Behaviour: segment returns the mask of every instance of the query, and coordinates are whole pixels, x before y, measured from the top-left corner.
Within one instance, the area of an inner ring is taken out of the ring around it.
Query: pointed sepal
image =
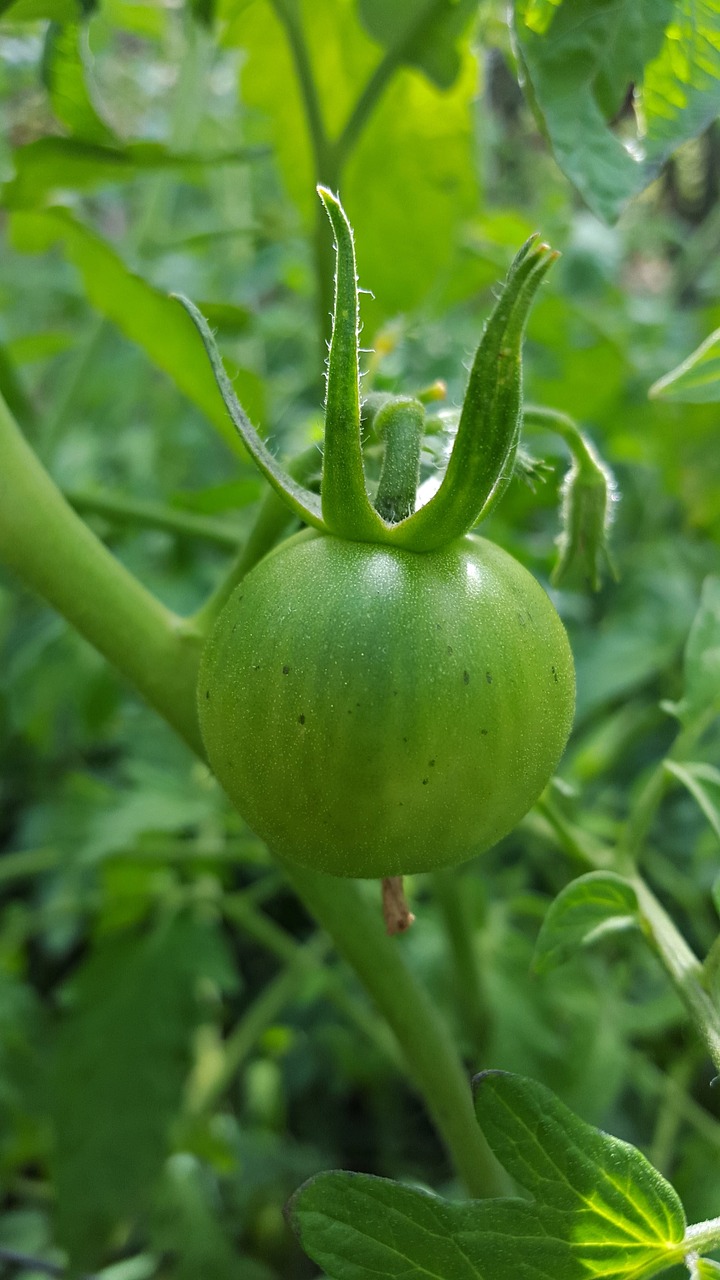
[[[320,185],[317,189],[333,229],[336,257],[335,293],[333,323],[328,363],[323,468],[321,491],[322,515],[327,528],[336,535],[357,540],[385,540],[383,523],[373,506],[367,492],[361,444],[361,419],[359,373],[359,318],[356,264],[352,230],[338,197]]]
[[[219,389],[231,420],[251,456],[269,483],[297,516],[306,523],[323,531],[327,530],[322,514],[320,501],[317,495],[297,482],[280,466],[259,435],[236,396],[208,323],[192,302],[182,295],[174,294],[174,298],[183,306],[196,326],[204,344]]]
[[[533,236],[517,254],[491,317],[487,323],[472,366],[454,445],[443,481],[433,498],[410,518],[393,529],[392,541],[417,551],[431,550],[465,534],[487,515],[505,489],[512,472],[519,439],[522,403],[521,347],[525,325],[534,298],[540,284],[558,254]]]

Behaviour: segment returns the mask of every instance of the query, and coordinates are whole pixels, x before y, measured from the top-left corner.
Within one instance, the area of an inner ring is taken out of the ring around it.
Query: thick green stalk
[[[641,876],[628,877],[636,891],[645,933],[673,982],[705,1044],[716,1070],[720,1073],[720,1011],[704,984],[703,966]]]
[[[24,583],[50,603],[123,674],[128,677],[147,701],[164,715],[185,740],[196,750],[201,747],[193,701],[187,699],[187,689],[194,686],[199,647],[198,639],[177,616],[163,606],[110,553],[69,506],[21,434],[4,402],[0,400],[0,561],[14,571]]]
[[[0,558],[25,584],[53,605],[136,686],[145,697],[202,757],[204,753],[197,724],[195,689],[199,647],[197,633],[159,604],[105,548],[68,505],[19,432],[5,405],[0,401]],[[469,1083],[446,1026],[405,963],[398,942],[386,936],[379,912],[354,883],[287,866],[286,873],[306,906],[353,968],[390,1026],[405,1055],[409,1071],[421,1093],[459,1173],[472,1195],[495,1195],[507,1185],[475,1121]]]
[[[417,982],[402,958],[401,942],[387,937],[379,909],[374,909],[351,881],[339,880],[287,864],[285,868],[288,878],[312,914],[328,929],[332,919],[334,943],[341,955],[348,961],[390,1025],[404,1053],[410,1075],[420,1091],[460,1175],[472,1197],[508,1194],[509,1182],[489,1148],[476,1122],[468,1079],[453,1044],[452,1033],[422,987]]]
[[[474,1071],[481,1068],[489,1031],[489,1009],[474,941],[472,923],[463,889],[461,872],[456,868],[446,868],[433,873],[433,891],[442,916],[453,964],[455,997],[459,1014],[463,1022],[466,1036],[474,1056]]]

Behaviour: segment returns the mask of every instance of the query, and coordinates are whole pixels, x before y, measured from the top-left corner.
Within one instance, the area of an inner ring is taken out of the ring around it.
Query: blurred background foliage
[[[574,642],[579,686],[577,729],[561,769],[555,802],[585,830],[611,840],[644,776],[673,736],[660,702],[680,696],[682,651],[704,576],[718,566],[720,468],[716,405],[648,401],[648,388],[720,325],[718,126],[709,119],[611,226],[599,220],[562,173],[521,90],[502,4],[455,4],[455,22],[387,72],[387,86],[348,154],[314,155],[291,52],[300,9],[288,0],[197,0],[190,5],[104,0],[82,19],[69,0],[15,0],[0,24],[1,166],[4,244],[0,265],[0,386],[34,446],[71,501],[123,561],[174,610],[192,612],[216,582],[255,514],[262,483],[233,440],[171,290],[196,298],[216,329],[239,395],[277,452],[289,455],[319,440],[329,274],[313,183],[336,180],[357,233],[367,390],[417,391],[439,377],[449,386],[443,413],[456,406],[494,287],[518,245],[535,229],[563,252],[532,315],[525,349],[528,399],[576,416],[612,465],[620,485],[611,543],[621,577],[593,596],[581,580],[552,593]],[[284,1226],[283,1203],[302,1179],[327,1166],[369,1171],[457,1193],[441,1146],[404,1074],[387,1028],[205,770],[86,644],[8,576],[0,574],[0,1260],[0,1273],[34,1280],[71,1260],[110,1279],[302,1280],[317,1275]],[[419,923],[399,944],[434,996],[469,1068],[505,1067],[545,1082],[584,1117],[640,1144],[675,1183],[695,1219],[718,1214],[720,1125],[709,1066],[659,965],[629,936],[545,976],[529,972],[535,937],[549,902],[574,873],[545,818],[533,813],[498,848],[452,875],[416,878],[409,886]],[[329,139],[337,141],[409,3],[383,7],[372,0],[311,0],[301,17]],[[718,870],[717,839],[687,793],[667,799],[645,870],[696,947],[707,951],[719,930],[710,892]],[[556,549],[559,486],[568,461],[551,436],[533,435],[527,444],[552,467],[534,491],[517,479],[486,530],[548,583]]]

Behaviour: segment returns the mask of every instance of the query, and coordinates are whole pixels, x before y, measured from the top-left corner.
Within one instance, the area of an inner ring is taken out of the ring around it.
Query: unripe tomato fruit
[[[508,833],[533,804],[553,773],[569,735],[574,709],[574,669],[566,633],[552,603],[533,577],[507,553],[484,539],[467,535],[437,550],[420,554],[391,546],[343,540],[307,530],[279,546],[248,574],[219,615],[202,660],[199,689],[201,727],[211,766],[247,823],[281,858],[329,874],[354,877],[379,877],[426,871],[460,862],[486,849]]]

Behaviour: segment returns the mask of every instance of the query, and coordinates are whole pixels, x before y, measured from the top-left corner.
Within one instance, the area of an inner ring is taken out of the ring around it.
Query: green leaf
[[[652,1273],[683,1257],[676,1247],[683,1241],[686,1223],[682,1204],[673,1188],[635,1147],[596,1129],[580,1119],[542,1085],[507,1073],[488,1071],[476,1078],[476,1114],[489,1144],[508,1172],[535,1197],[537,1205],[557,1212],[564,1221],[564,1234],[583,1270],[608,1276],[631,1273],[635,1276]]]
[[[467,38],[459,43],[462,67],[450,90],[441,90],[415,69],[401,67],[387,84],[346,157],[341,176],[315,171],[309,132],[285,32],[268,0],[254,0],[239,7],[230,0],[219,0],[224,41],[247,51],[241,75],[241,96],[253,113],[249,118],[256,142],[270,140],[287,191],[309,225],[315,216],[314,188],[317,181],[337,186],[359,244],[358,264],[361,283],[377,296],[363,307],[366,331],[373,331],[385,316],[410,310],[428,296],[454,260],[459,226],[477,209],[478,189],[472,107],[477,95],[478,65]],[[294,6],[299,10],[323,117],[333,141],[340,135],[378,62],[378,51],[358,22],[354,0],[307,0]],[[413,193],[411,211],[407,204],[409,190]]]
[[[720,109],[720,0],[676,0],[663,43],[657,55],[645,69],[641,109],[645,124],[648,161],[657,168],[682,143],[702,132],[717,116]]]
[[[707,1258],[694,1258],[689,1263],[689,1272],[690,1280],[720,1280],[720,1263]]]
[[[129,933],[102,944],[70,982],[71,1008],[62,1021],[47,1064],[56,1142],[54,1164],[57,1194],[57,1235],[75,1267],[95,1266],[115,1225],[140,1208],[158,1178],[167,1152],[170,1126],[180,1105],[191,1058],[191,1034],[199,1019],[198,984],[207,979],[226,987],[231,983],[232,967],[220,935],[208,924],[185,913],[161,924],[143,938]]]
[[[167,9],[163,5],[149,4],[139,0],[104,0],[102,11],[104,20],[108,21],[111,25],[146,40],[154,40],[160,42],[165,36],[169,25]]]
[[[0,1168],[3,1174],[16,1163],[27,1159],[26,1143],[32,1132],[34,1114],[42,1100],[40,1056],[42,1017],[42,1010],[35,991],[16,976],[3,969],[0,973]]]
[[[241,99],[249,111],[248,127],[254,141],[271,142],[274,159],[279,168],[288,193],[309,224],[315,213],[314,187],[318,179],[314,172],[309,135],[285,33],[269,0],[253,0],[240,4],[233,0],[219,0],[218,13],[223,45],[241,47],[245,53],[240,82]],[[334,32],[333,15],[323,12],[318,15],[325,22],[329,46]],[[333,60],[328,47],[328,60]]]
[[[720,577],[710,575],[704,582],[699,607],[692,624],[685,649],[684,662],[684,696],[677,709],[682,720],[691,721],[704,714],[713,706],[720,712]]]
[[[533,967],[539,972],[545,972],[571,958],[581,946],[594,942],[609,932],[634,926],[639,923],[639,911],[637,898],[634,888],[620,876],[609,872],[591,872],[576,879],[562,891],[550,906],[538,936]]]
[[[11,23],[34,22],[48,20],[62,24],[76,22],[81,16],[81,5],[75,0],[13,0],[0,0],[0,19],[4,22]]]
[[[372,333],[385,316],[409,312],[431,295],[454,262],[460,229],[478,209],[479,195],[473,127],[473,105],[477,96],[478,68],[475,55],[466,44],[460,73],[451,89],[442,91],[413,69],[400,69],[384,92],[345,167],[340,194],[357,237],[359,282],[376,296],[364,301],[363,320]],[[408,207],[408,192],[412,192],[412,204]]]
[[[419,67],[441,90],[450,88],[460,72],[461,58],[457,48],[457,42],[477,8],[476,0],[397,0],[390,6],[383,0],[359,0],[359,16],[369,35],[383,45],[398,62]]]
[[[2,203],[12,209],[34,208],[68,192],[82,192],[113,183],[129,182],[146,173],[168,170],[181,171],[186,178],[207,166],[242,164],[263,154],[261,148],[242,148],[234,151],[217,153],[176,153],[168,151],[162,144],[144,142],[110,146],[75,138],[43,137],[13,152],[12,158],[16,175],[2,186]]]
[[[74,24],[59,26],[52,24],[48,32],[43,63],[44,78],[55,116],[69,132],[79,139],[100,144],[111,144],[115,139],[114,132],[101,117],[93,102],[83,55],[87,34],[87,26]]]
[[[534,1207],[521,1201],[500,1200],[451,1203],[429,1193],[367,1175],[333,1172],[318,1175],[303,1186],[290,1201],[289,1218],[306,1252],[334,1280],[470,1280],[516,1280],[519,1274],[530,1280],[567,1280],[577,1275],[565,1242],[550,1238]]]
[[[12,237],[17,248],[38,252],[46,250],[58,242],[80,272],[89,302],[120,329],[126,336],[143,347],[150,359],[173,379],[178,387],[206,415],[234,451],[244,454],[205,356],[202,344],[190,319],[174,301],[127,268],[113,248],[78,221],[66,210],[54,209],[45,212],[13,214],[11,223]],[[235,383],[243,389],[258,387],[253,375],[245,374],[242,382]],[[257,407],[257,392],[253,409]]]
[[[649,397],[684,403],[715,403],[720,401],[720,329],[713,332],[706,340],[677,367],[656,381],[648,391]]]
[[[698,763],[679,763],[668,758],[664,763],[665,769],[683,785],[693,797],[715,833],[720,840],[720,811],[708,792],[706,783],[720,789],[720,770],[708,764]]]
[[[584,1280],[593,1275],[612,1280],[640,1280],[682,1260],[686,1245],[684,1212],[675,1191],[635,1147],[604,1134],[581,1120],[540,1084],[501,1072],[486,1072],[476,1079],[476,1111],[489,1143],[510,1173],[535,1196],[535,1204],[518,1198],[451,1203],[429,1193],[369,1176],[337,1172],[322,1174],[303,1185],[290,1202],[289,1219],[307,1253],[334,1280],[514,1280]]]
[[[515,0],[515,28],[520,56],[533,102],[540,114],[559,165],[596,213],[610,222],[616,220],[626,202],[651,182],[673,150],[705,128],[720,111],[720,0],[578,0],[550,8],[533,0]],[[632,88],[636,120],[626,141],[613,126]]]

